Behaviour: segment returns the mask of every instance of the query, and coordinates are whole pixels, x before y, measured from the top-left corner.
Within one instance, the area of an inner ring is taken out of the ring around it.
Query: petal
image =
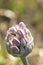
[[[23,38],[25,34],[24,30],[20,29],[18,30],[17,31],[18,36],[19,34],[19,38]]]
[[[12,41],[12,44],[18,46],[20,46],[20,41],[16,38],[14,37]]]
[[[19,53],[19,50],[17,46],[11,46],[11,48],[12,52],[16,54]]]
[[[32,48],[27,47],[25,50],[24,56],[26,56],[32,52]]]
[[[19,28],[19,26],[17,25],[15,25],[16,30],[20,29]]]
[[[27,26],[22,22],[20,22],[19,25],[20,28],[22,29]]]
[[[17,33],[19,37],[19,38],[23,38],[24,37],[23,33],[19,30],[18,29]]]
[[[21,40],[21,44],[25,49],[26,45],[26,42],[24,38],[22,38]]]
[[[16,29],[13,25],[10,29],[9,27],[9,31],[8,29],[7,34],[9,33],[9,34],[13,33],[12,34],[16,33],[17,30]]]

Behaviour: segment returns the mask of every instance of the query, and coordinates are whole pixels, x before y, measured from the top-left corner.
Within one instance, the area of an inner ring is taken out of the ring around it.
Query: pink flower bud
[[[33,38],[30,31],[29,30],[23,22],[21,22],[17,25],[13,26],[10,28],[8,30],[5,38],[6,42],[6,47],[9,53],[13,55],[14,56],[26,56],[32,51],[34,44]]]

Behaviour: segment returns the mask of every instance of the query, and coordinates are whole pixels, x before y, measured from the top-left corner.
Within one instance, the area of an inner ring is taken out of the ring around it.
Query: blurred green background
[[[25,23],[30,30],[34,38],[34,44],[35,42],[34,48],[32,52],[32,54],[31,52],[29,56],[28,54],[28,58],[30,65],[43,65],[43,0],[0,0],[0,65],[22,65],[22,63],[20,59],[21,58],[17,58],[13,57],[10,55],[8,53],[5,46],[5,38],[6,32],[10,26],[14,25],[22,21]],[[7,15],[8,12],[9,15]],[[7,10],[7,14],[6,12]]]

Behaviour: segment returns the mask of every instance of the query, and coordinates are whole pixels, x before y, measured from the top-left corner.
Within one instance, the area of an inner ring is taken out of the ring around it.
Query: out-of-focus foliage
[[[35,39],[35,43],[38,47],[43,48],[43,0],[0,0],[0,8],[2,8],[2,9],[9,9],[13,11],[17,14],[17,19],[19,19],[24,21],[26,25],[29,27]],[[5,29],[8,29],[9,21],[7,22],[7,20],[4,21],[3,18],[0,18],[0,65],[14,65],[15,63],[13,62],[14,64],[9,64],[9,61],[7,61],[7,64],[5,60],[7,59],[7,58],[10,60],[10,62],[13,61],[9,59],[7,55],[5,46],[4,46],[5,40],[4,40],[5,33],[7,33],[5,32]],[[38,61],[37,61],[39,59],[39,56],[37,55],[36,56],[33,54],[32,58],[30,57],[30,63],[31,63],[31,65],[33,64],[33,65],[39,65],[37,64]],[[34,54],[36,52],[38,53],[36,48],[34,52]],[[16,65],[19,65],[19,61],[17,61]],[[37,57],[38,59],[35,59],[35,61],[32,61],[32,60],[34,60],[34,58],[36,58]],[[17,21],[17,23],[21,21]],[[31,61],[33,62],[31,63]],[[39,50],[39,49],[38,49]],[[6,63],[6,64],[5,63]],[[36,64],[35,64],[36,63]]]

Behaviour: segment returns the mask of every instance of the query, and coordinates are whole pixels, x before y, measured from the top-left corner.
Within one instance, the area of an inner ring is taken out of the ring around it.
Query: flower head
[[[29,54],[32,50],[34,45],[33,38],[30,31],[29,30],[23,22],[21,22],[17,25],[13,26],[10,28],[8,30],[5,38],[6,42],[6,47],[9,53],[13,55],[14,56],[25,56]]]

